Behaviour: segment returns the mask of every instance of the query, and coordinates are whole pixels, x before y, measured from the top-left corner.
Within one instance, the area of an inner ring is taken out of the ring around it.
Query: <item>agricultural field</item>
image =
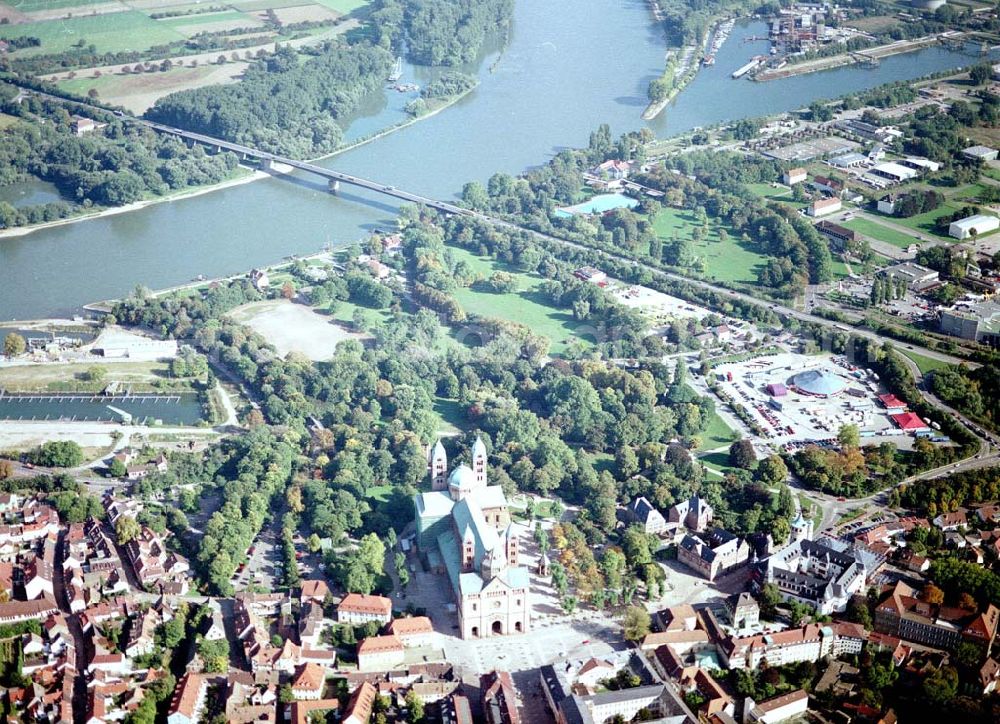
[[[669,241],[676,235],[690,239],[695,253],[705,260],[705,275],[710,278],[722,281],[755,283],[757,279],[757,270],[766,260],[765,256],[757,252],[730,234],[724,242],[719,237],[719,224],[709,223],[707,236],[699,241],[692,240],[692,232],[697,223],[693,211],[681,209],[664,208],[653,221],[654,231],[662,239]]]
[[[498,294],[467,288],[459,288],[455,293],[455,298],[467,314],[504,319],[527,326],[533,333],[547,337],[551,342],[551,353],[558,355],[575,346],[590,347],[594,341],[592,337],[580,333],[589,327],[588,323],[575,320],[570,312],[549,306],[542,299],[536,288],[542,279],[537,276],[521,272],[489,259],[478,257],[463,249],[448,247],[455,259],[466,261],[476,271],[486,276],[496,271],[505,271],[514,275],[518,282],[517,291],[504,294]]]
[[[81,42],[85,45],[94,45],[98,52],[145,51],[152,47],[183,39],[184,35],[136,10],[109,14],[77,17],[17,24],[0,25],[0,38],[4,39],[25,36],[37,37],[41,42],[40,46],[17,51],[13,57],[30,57],[36,55],[64,52]]]
[[[230,63],[222,65],[201,65],[197,67],[175,67],[170,70],[148,73],[103,75],[97,78],[79,76],[57,83],[61,89],[86,96],[92,89],[97,91],[99,100],[122,106],[132,113],[141,114],[155,103],[157,99],[177,91],[203,86],[236,82],[248,64],[244,62]]]

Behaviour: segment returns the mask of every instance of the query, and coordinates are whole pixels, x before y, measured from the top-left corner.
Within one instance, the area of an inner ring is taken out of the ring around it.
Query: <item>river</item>
[[[604,121],[617,133],[641,127],[647,83],[663,69],[664,41],[643,0],[518,0],[511,38],[501,57],[489,52],[479,65],[480,87],[453,107],[400,131],[326,161],[325,165],[432,197],[451,199],[468,179],[486,180],[496,170],[515,174],[545,161],[563,147],[586,145],[590,131]],[[0,320],[36,318],[65,314],[87,302],[123,295],[138,284],[156,288],[180,284],[199,275],[220,276],[277,261],[288,255],[315,252],[325,244],[342,245],[358,240],[372,229],[391,227],[398,204],[346,188],[339,198],[328,195],[324,186],[306,177],[260,181],[116,215],[40,230],[23,236],[0,239]],[[937,47],[883,60],[879,69],[844,68],[762,84],[728,77],[753,54],[766,52],[766,44],[742,42],[747,35],[761,35],[762,22],[739,25],[717,55],[716,66],[705,69],[650,126],[660,137],[721,121],[793,110],[816,100],[974,62],[971,56]],[[403,95],[390,90],[384,99],[375,97],[346,135],[355,139],[384,122],[402,118]],[[426,72],[408,69],[408,78],[427,79]]]

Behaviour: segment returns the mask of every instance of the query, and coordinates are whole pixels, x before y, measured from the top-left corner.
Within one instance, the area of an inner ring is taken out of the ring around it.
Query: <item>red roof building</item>
[[[898,398],[893,394],[881,394],[878,399],[886,409],[898,409],[905,410],[907,406],[906,403]]]
[[[902,413],[890,415],[891,418],[901,430],[909,432],[916,432],[930,429],[928,425],[915,413],[911,412]]]

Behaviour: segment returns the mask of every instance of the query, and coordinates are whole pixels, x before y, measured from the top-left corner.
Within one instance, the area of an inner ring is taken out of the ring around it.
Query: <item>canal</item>
[[[497,170],[515,174],[545,161],[564,147],[586,145],[590,131],[605,121],[617,133],[641,127],[647,83],[663,70],[663,36],[650,17],[645,0],[517,0],[514,28],[502,53],[488,52],[478,67],[481,86],[445,112],[324,162],[327,166],[433,197],[452,198],[469,179],[485,180]],[[124,295],[138,283],[155,288],[183,283],[199,275],[221,276],[319,249],[325,244],[342,245],[356,241],[374,228],[392,226],[398,206],[389,200],[349,189],[336,199],[309,177],[290,180],[269,179],[182,200],[0,240],[0,320],[35,318],[64,314],[84,303]],[[661,136],[733,119],[792,110],[819,98],[837,96],[897,79],[911,78],[973,62],[971,56],[937,47],[884,60],[878,69],[850,67],[763,84],[732,80],[728,75],[762,47],[742,40],[761,31],[762,22],[738,25],[716,58],[650,127]],[[346,135],[359,138],[382,124],[403,118],[404,95],[388,90],[385,98],[374,98]],[[408,69],[409,77],[421,83],[428,77],[425,71]]]

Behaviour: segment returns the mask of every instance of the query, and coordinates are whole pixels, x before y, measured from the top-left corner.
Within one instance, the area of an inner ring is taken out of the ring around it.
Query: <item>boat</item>
[[[711,66],[715,64],[715,56],[710,54],[703,58],[702,63],[705,66]]]
[[[392,71],[389,76],[388,81],[391,83],[395,83],[402,77],[403,71],[403,61],[402,57],[397,57]]]

